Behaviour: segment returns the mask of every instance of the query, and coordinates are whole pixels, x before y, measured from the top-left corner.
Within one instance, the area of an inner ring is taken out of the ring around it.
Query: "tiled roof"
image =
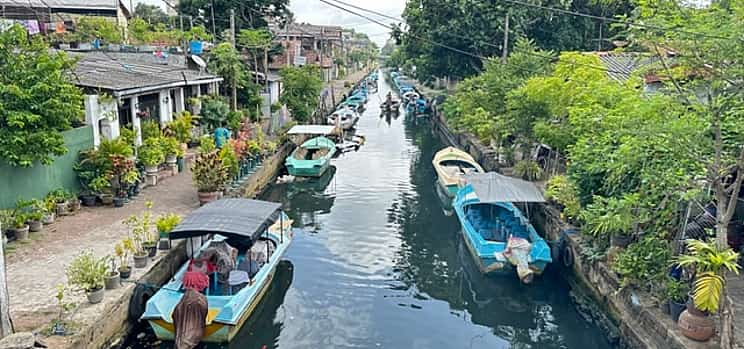
[[[652,56],[640,53],[622,52],[592,52],[592,54],[596,54],[602,63],[606,66],[610,77],[618,81],[625,81],[629,79],[633,73],[641,68],[646,67],[657,62],[657,59]]]
[[[78,58],[73,78],[78,86],[109,90],[117,94],[126,94],[127,90],[142,89],[156,89],[170,85],[179,84],[183,85],[216,80],[221,81],[222,79],[214,75],[205,72],[187,68],[182,58],[180,64],[176,63],[164,64],[157,63],[151,54],[104,54],[100,52],[68,52],[72,56]],[[177,59],[171,59],[171,62],[177,62]]]
[[[327,40],[335,40],[333,39],[341,40],[343,28],[339,26],[315,25],[303,23],[292,23],[287,26],[289,27],[284,27],[274,24],[268,25],[271,32],[279,36],[284,36],[288,33],[289,36],[310,37],[320,38],[322,33],[323,38]]]

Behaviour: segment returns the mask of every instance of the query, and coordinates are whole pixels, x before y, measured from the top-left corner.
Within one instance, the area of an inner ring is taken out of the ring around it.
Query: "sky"
[[[378,44],[381,48],[389,37],[387,29],[377,24],[371,23],[367,20],[363,18],[330,6],[317,0],[290,0],[290,7],[295,16],[296,21],[322,25],[338,25],[351,28],[369,35],[371,40]],[[405,6],[406,0],[342,0],[340,1],[395,17],[399,17]],[[160,6],[165,9],[165,6],[162,0],[134,0],[135,3],[143,2],[147,4]],[[378,20],[383,23],[388,24],[392,23],[392,20],[381,18],[372,14],[353,9],[356,12],[362,13]],[[340,5],[344,7],[348,6]]]

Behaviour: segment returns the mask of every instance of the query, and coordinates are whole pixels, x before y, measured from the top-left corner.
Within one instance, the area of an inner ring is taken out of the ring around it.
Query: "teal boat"
[[[202,292],[207,300],[207,314],[201,342],[223,343],[231,341],[250,317],[266,293],[275,274],[277,266],[292,240],[291,221],[281,209],[281,204],[248,199],[223,199],[203,205],[185,218],[169,235],[171,239],[182,239],[211,234],[215,235],[197,253],[178,270],[172,279],[148,299],[145,292],[136,289],[134,293],[141,298],[131,301],[146,302],[146,308],[140,319],[149,323],[159,340],[174,340],[180,322],[174,319],[174,310],[181,301],[190,283],[186,280],[195,274],[204,273],[209,283]],[[136,286],[145,290],[147,285]],[[199,265],[206,266],[202,270]],[[213,265],[214,269],[207,267]]]
[[[285,164],[289,174],[294,176],[309,177],[319,177],[328,169],[331,159],[336,152],[336,146],[334,142],[327,138],[321,136],[313,138],[305,142],[293,151],[291,155],[285,159]]]

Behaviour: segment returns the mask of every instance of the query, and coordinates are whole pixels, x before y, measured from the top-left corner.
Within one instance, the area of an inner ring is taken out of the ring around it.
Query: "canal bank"
[[[716,336],[707,342],[697,342],[683,336],[677,326],[659,304],[654,301],[652,295],[627,287],[622,287],[619,278],[605,262],[583,257],[588,255],[576,228],[565,223],[560,217],[560,212],[554,207],[545,204],[542,210],[531,211],[541,213],[532,217],[536,225],[551,242],[555,264],[560,264],[564,276],[571,286],[571,299],[586,320],[596,324],[612,342],[616,342],[618,346],[630,348],[708,349],[719,348],[720,338]],[[468,152],[489,171],[503,172],[503,168],[498,162],[496,153],[492,148],[484,146],[477,138],[470,134],[457,132],[448,126],[443,114],[431,116],[435,131],[442,140]]]

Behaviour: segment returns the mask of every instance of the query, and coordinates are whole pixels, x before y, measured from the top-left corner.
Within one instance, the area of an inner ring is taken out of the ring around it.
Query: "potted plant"
[[[85,291],[89,302],[93,304],[101,302],[103,298],[105,278],[108,272],[107,267],[107,257],[98,258],[89,250],[85,250],[76,256],[67,268],[66,272],[69,282]]]
[[[28,240],[30,226],[26,223],[28,219],[28,215],[24,212],[17,209],[12,211],[10,218],[10,227],[9,231],[14,234],[17,240],[22,241]]]
[[[195,115],[199,115],[201,110],[201,101],[199,98],[193,97],[187,99],[187,104],[190,108],[191,114]]]
[[[33,199],[28,202],[28,206],[29,210],[27,218],[28,218],[29,230],[32,232],[38,232],[42,230],[43,224],[42,220],[43,220],[46,214],[46,205],[41,200]]]
[[[179,143],[177,139],[173,137],[161,137],[161,143],[163,154],[165,154],[165,161],[168,165],[172,166],[176,164],[178,157],[183,155],[183,152]]]
[[[131,268],[129,265],[129,259],[130,252],[134,251],[133,244],[131,238],[125,238],[120,242],[115,245],[115,253],[119,260],[119,266],[118,270],[120,277],[120,279],[125,280],[129,278],[131,273]]]
[[[694,287],[686,309],[679,317],[678,324],[683,334],[689,338],[700,341],[707,341],[715,333],[715,323],[708,315],[717,312],[719,308],[725,285],[725,272],[729,271],[738,275],[740,267],[737,262],[740,255],[729,248],[721,247],[712,242],[691,239],[686,241],[688,254],[679,256],[675,261],[680,267],[693,269],[695,277]]]
[[[141,217],[134,215],[130,216],[125,222],[131,231],[131,237],[134,262],[134,268],[143,268],[147,266],[149,256],[148,243],[153,240],[152,247],[156,248],[154,241],[151,237],[152,223],[152,214],[150,210],[152,206],[152,202],[149,201],[145,203],[146,209]]]
[[[47,196],[54,200],[55,204],[55,211],[57,216],[63,216],[68,214],[68,208],[69,204],[68,199],[70,195],[67,191],[61,188],[59,188],[50,192]]]
[[[104,205],[111,205],[113,202],[113,195],[111,192],[111,182],[109,178],[105,175],[101,175],[92,180],[89,186],[92,190],[97,193],[101,200]]]
[[[668,301],[670,315],[674,322],[677,322],[681,313],[685,310],[687,301],[688,299],[689,287],[686,283],[671,277],[668,277],[666,285],[666,297]]]
[[[165,160],[165,156],[162,151],[162,148],[159,143],[159,139],[157,138],[151,138],[145,141],[145,144],[139,148],[138,158],[145,166],[145,171],[150,175],[158,173],[158,166]]]
[[[115,258],[112,256],[106,256],[109,263],[109,269],[104,281],[105,289],[110,290],[118,288],[120,285],[120,276],[119,272],[116,267]]]
[[[71,193],[69,193],[68,200],[68,208],[70,213],[77,213],[81,208],[81,200],[75,195]]]
[[[223,164],[217,151],[201,152],[197,157],[192,168],[192,176],[197,188],[200,204],[203,205],[207,203],[218,199],[225,184],[229,178],[229,174],[228,170]]]
[[[156,222],[156,226],[158,230],[160,238],[158,248],[164,250],[170,249],[170,240],[168,237],[170,232],[179,224],[181,220],[181,216],[173,213],[159,216]]]
[[[47,225],[52,224],[55,220],[56,213],[55,212],[55,208],[56,204],[53,199],[47,198],[46,198],[41,202],[43,202],[44,208],[46,213],[42,219],[42,224]]]
[[[57,300],[57,305],[59,310],[57,320],[56,318],[52,330],[52,334],[61,336],[66,334],[66,331],[63,320],[64,314],[65,312],[70,310],[74,307],[74,303],[69,303],[65,302],[65,296],[67,292],[67,287],[63,284],[57,284],[55,297]]]

